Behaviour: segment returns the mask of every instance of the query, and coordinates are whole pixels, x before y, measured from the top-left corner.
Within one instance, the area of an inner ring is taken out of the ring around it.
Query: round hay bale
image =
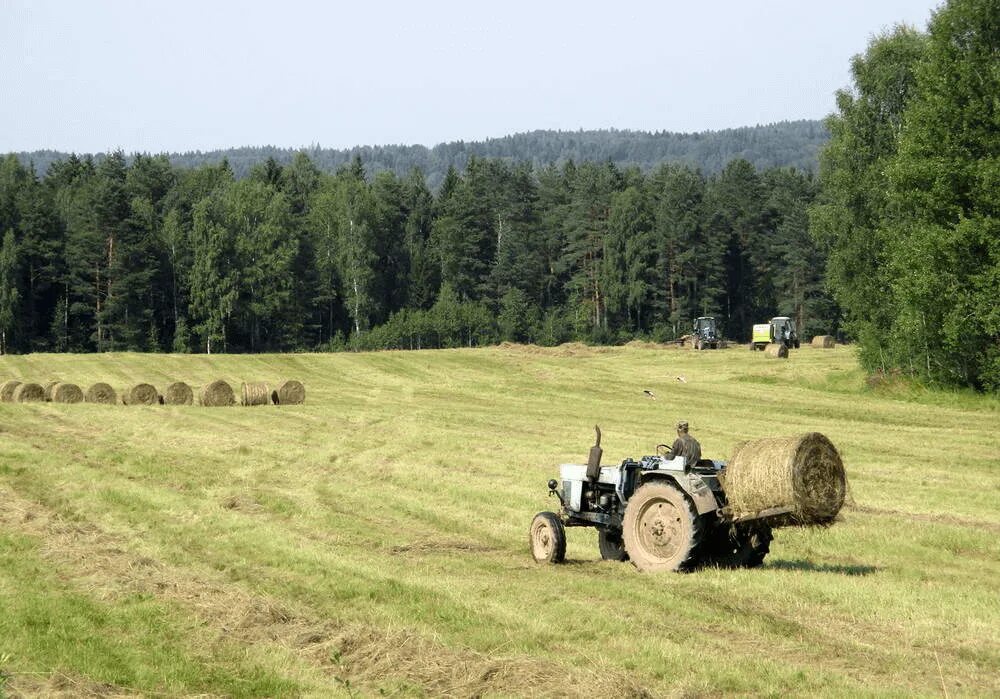
[[[729,508],[736,517],[751,515],[776,508],[788,508],[787,519],[794,524],[823,525],[831,523],[842,507],[846,496],[846,476],[840,455],[828,438],[819,433],[809,433],[800,436],[768,438],[749,441],[738,445],[724,472],[724,487]]]
[[[271,403],[271,391],[269,385],[263,382],[243,382],[241,389],[241,406],[248,406],[267,405]]]
[[[48,393],[48,400],[59,403],[73,404],[82,402],[84,399],[84,394],[80,387],[75,384],[59,382]]]
[[[44,385],[45,401],[53,401],[52,392],[55,387],[60,382],[56,381],[50,381]]]
[[[272,394],[272,402],[277,405],[292,404],[300,404],[304,403],[305,397],[305,389],[303,384],[296,380],[287,380],[279,384]]]
[[[124,405],[154,405],[159,403],[159,395],[155,387],[147,383],[141,383],[128,387],[122,390],[121,399]]]
[[[830,349],[835,347],[835,338],[831,335],[817,335],[812,338],[811,345],[815,348]]]
[[[20,383],[14,390],[12,397],[13,402],[21,403],[26,402],[45,402],[45,392],[44,387],[36,383]]]
[[[167,386],[162,395],[162,403],[169,405],[192,405],[194,398],[193,390],[189,385],[184,382],[173,382]]]
[[[13,402],[13,396],[15,391],[22,382],[15,380],[9,380],[0,385],[0,401],[5,402]]]
[[[788,349],[783,343],[771,343],[766,346],[764,352],[764,356],[769,358],[784,359],[788,359]]]
[[[117,400],[117,395],[114,389],[108,383],[98,382],[89,387],[85,394],[85,402],[99,404],[114,404]]]
[[[232,387],[226,382],[222,380],[217,380],[203,387],[199,393],[199,401],[200,405],[208,407],[226,407],[234,405],[236,401]]]

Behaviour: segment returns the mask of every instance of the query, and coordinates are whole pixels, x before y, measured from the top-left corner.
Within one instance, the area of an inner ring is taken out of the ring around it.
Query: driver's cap
[[[689,427],[688,422],[683,420],[677,423],[676,428],[676,429],[681,430],[687,431]]]

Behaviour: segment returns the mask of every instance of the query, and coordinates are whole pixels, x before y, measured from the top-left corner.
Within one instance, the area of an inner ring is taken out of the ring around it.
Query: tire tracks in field
[[[210,571],[176,568],[130,550],[126,538],[106,532],[90,522],[69,520],[43,504],[0,485],[0,528],[38,540],[42,557],[53,564],[76,588],[108,602],[136,593],[148,594],[191,613],[219,643],[229,641],[286,652],[332,688],[359,687],[377,694],[386,682],[399,681],[414,684],[429,695],[447,697],[494,695],[570,697],[592,695],[643,697],[653,696],[632,677],[599,665],[583,670],[529,657],[496,655],[465,648],[452,648],[403,627],[384,629],[322,617],[313,610],[246,589]],[[108,686],[103,696],[120,696],[122,689]]]

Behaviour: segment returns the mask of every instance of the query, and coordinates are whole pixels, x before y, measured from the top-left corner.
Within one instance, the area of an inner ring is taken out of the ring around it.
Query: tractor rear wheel
[[[773,538],[770,526],[763,524],[751,527],[733,530],[723,527],[716,530],[706,542],[702,563],[708,567],[731,568],[752,568],[761,566],[769,550],[769,545]]]
[[[560,563],[564,561],[566,545],[565,528],[558,516],[551,512],[540,512],[533,518],[529,532],[529,544],[532,555],[535,561],[541,563]]]
[[[625,549],[621,533],[600,529],[598,532],[598,541],[600,553],[603,560],[622,561],[627,561],[629,557]]]
[[[628,501],[623,519],[623,537],[625,549],[634,565],[641,571],[649,572],[689,570],[696,562],[696,552],[702,536],[702,524],[692,503],[676,486],[665,482],[652,482],[641,486]]]

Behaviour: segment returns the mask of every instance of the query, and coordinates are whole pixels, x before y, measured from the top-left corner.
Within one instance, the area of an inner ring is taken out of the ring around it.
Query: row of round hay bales
[[[212,381],[197,392],[184,382],[169,383],[161,394],[153,384],[141,383],[125,387],[119,392],[107,383],[99,382],[92,385],[85,392],[77,385],[66,382],[50,382],[43,386],[39,384],[11,380],[0,384],[0,402],[16,402],[45,401],[63,403],[80,403],[138,405],[193,405],[197,396],[197,404],[208,407],[228,407],[238,403],[233,389],[225,380]],[[267,383],[259,382],[242,383],[240,404],[246,406],[261,405],[302,404],[305,399],[305,387],[300,381],[287,380],[274,387]]]
[[[812,338],[811,344],[813,348],[830,349],[834,348],[836,344],[834,336],[830,335],[817,335]]]

